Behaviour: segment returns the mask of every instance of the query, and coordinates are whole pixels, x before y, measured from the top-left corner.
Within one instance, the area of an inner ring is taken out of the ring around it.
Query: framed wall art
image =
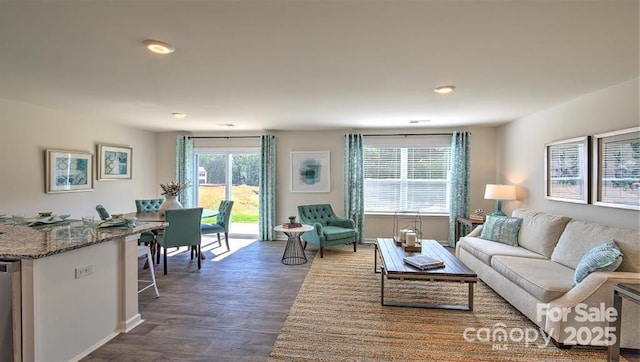
[[[587,204],[589,200],[589,136],[583,136],[549,143],[545,145],[545,197],[550,200]]]
[[[132,148],[128,147],[107,145],[99,144],[97,148],[98,160],[98,180],[105,180],[128,179],[132,179]]]
[[[49,193],[93,191],[93,154],[88,152],[57,150],[45,150],[45,192]]]
[[[626,129],[594,135],[594,205],[636,210],[640,210],[640,127]]]
[[[291,192],[330,192],[330,151],[306,151],[304,152],[291,152]]]

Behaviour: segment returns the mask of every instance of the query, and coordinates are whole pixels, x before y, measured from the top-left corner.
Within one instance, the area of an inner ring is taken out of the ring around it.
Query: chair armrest
[[[322,235],[323,231],[322,232],[323,225],[319,223],[311,223],[313,224],[308,224],[314,227],[315,231],[318,235]]]
[[[326,225],[332,226],[336,226],[351,229],[355,229],[355,223],[353,220],[349,219],[337,218],[336,218],[329,220]]]

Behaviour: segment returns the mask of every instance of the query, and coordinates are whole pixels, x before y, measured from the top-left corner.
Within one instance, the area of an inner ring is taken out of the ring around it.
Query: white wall
[[[297,206],[302,204],[329,203],[339,215],[343,215],[344,144],[344,135],[353,130],[333,130],[329,131],[272,131],[277,143],[276,168],[277,175],[276,188],[276,223],[288,222],[288,216],[297,214]],[[481,208],[492,209],[494,203],[483,199],[484,184],[495,182],[496,168],[495,163],[496,131],[495,127],[472,127],[468,129],[471,133],[471,209]],[[291,177],[290,154],[294,151],[330,151],[330,193],[291,193]],[[173,180],[175,171],[175,137],[178,133],[167,133],[158,135],[157,156],[164,161],[159,162],[157,179],[162,180]],[[393,232],[393,217],[388,215],[372,215],[365,218],[365,237],[369,239],[380,237],[391,237]],[[424,237],[443,241],[448,239],[448,216],[424,216],[422,223]],[[235,139],[231,138],[227,140],[208,140],[196,139],[194,143],[195,147],[225,147],[229,148],[240,147],[259,147],[259,140]],[[453,129],[412,129],[368,130],[357,130],[361,133],[428,133],[451,132]],[[192,136],[245,136],[250,134],[244,133],[193,133]]]
[[[499,145],[497,154],[498,178],[501,182],[519,185],[519,199],[514,202],[505,202],[504,209],[508,214],[514,207],[526,207],[604,224],[633,229],[639,229],[640,215],[638,211],[546,200],[544,188],[544,152],[546,143],[575,137],[593,135],[599,133],[634,127],[640,125],[639,106],[639,80],[637,78],[581,97],[549,109],[544,110],[509,123],[499,128],[498,133]]]
[[[85,116],[48,109],[12,101],[0,100],[0,164],[2,168],[0,180],[0,213],[9,215],[17,213],[33,217],[38,211],[49,210],[59,214],[71,214],[75,219],[85,215],[96,215],[95,205],[101,203],[112,213],[135,211],[134,199],[141,198],[157,197],[156,166],[156,133],[134,129],[89,118]],[[44,155],[46,149],[55,149],[85,151],[95,154],[97,143],[129,146],[133,148],[132,180],[100,181],[94,181],[94,191],[50,194],[45,193],[45,170]]]

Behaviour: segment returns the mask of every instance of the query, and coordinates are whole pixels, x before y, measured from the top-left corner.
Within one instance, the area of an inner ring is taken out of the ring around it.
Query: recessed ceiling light
[[[427,123],[431,121],[429,120],[410,120],[409,123],[412,124]]]
[[[217,124],[218,126],[223,127],[235,127],[235,124],[227,123],[220,123],[222,124]]]
[[[441,94],[446,94],[450,93],[454,91],[456,87],[452,85],[442,85],[444,86],[440,86],[434,89],[435,92]]]
[[[186,114],[184,113],[178,112],[171,113],[173,114],[171,115],[175,118],[177,118],[181,119],[186,118]]]
[[[170,54],[174,52],[175,48],[169,44],[161,41],[155,40],[144,40],[143,42],[146,46],[148,50],[154,53],[161,54]]]

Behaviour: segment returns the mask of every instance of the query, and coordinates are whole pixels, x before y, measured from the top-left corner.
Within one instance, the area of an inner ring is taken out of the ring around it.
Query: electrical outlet
[[[93,273],[93,267],[92,265],[88,265],[86,266],[75,268],[75,278],[77,279],[83,277],[84,277]]]

